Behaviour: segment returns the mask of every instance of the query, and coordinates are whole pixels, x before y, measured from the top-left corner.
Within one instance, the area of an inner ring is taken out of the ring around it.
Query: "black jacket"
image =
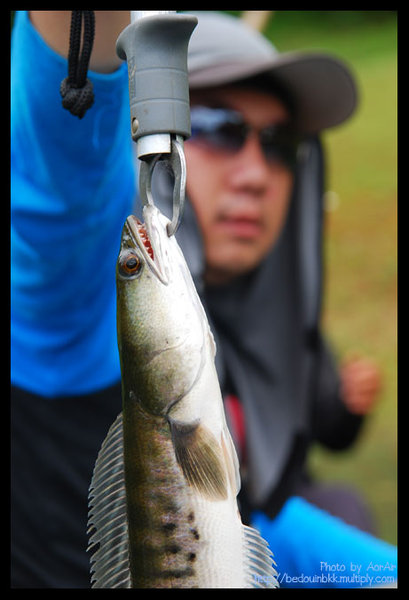
[[[285,226],[275,247],[256,270],[225,286],[207,288],[202,284],[203,254],[200,235],[192,207],[188,201],[177,238],[186,257],[209,317],[217,345],[216,364],[223,392],[235,394],[241,402],[246,430],[246,473],[242,481],[243,492],[250,507],[263,507],[271,515],[275,514],[305,475],[305,462],[310,444],[318,442],[332,449],[344,449],[353,442],[363,420],[351,414],[344,408],[340,396],[340,384],[335,362],[322,334],[320,326],[323,286],[323,223],[324,165],[322,145],[317,137],[306,140],[300,149],[293,196]],[[171,199],[166,171],[157,168],[154,178],[153,193],[156,204],[171,217]]]

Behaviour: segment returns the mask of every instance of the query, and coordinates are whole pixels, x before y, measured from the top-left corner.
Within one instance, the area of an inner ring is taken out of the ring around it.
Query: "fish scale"
[[[187,516],[191,509],[189,502],[189,491],[186,487],[181,471],[177,464],[173,448],[169,426],[165,420],[147,415],[136,404],[131,411],[124,410],[124,418],[125,462],[128,466],[129,493],[127,497],[130,546],[130,564],[134,587],[173,587],[178,584],[191,588],[195,583],[193,570],[188,555],[197,551]],[[149,444],[149,454],[145,457],[147,444]]]

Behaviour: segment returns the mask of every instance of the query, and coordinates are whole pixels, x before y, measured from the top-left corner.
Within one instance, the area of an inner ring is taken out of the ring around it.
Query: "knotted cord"
[[[89,108],[93,105],[94,99],[93,86],[87,77],[89,62],[94,40],[95,28],[95,18],[94,11],[72,11],[68,60],[68,76],[61,82],[60,91],[62,98],[62,105],[74,115],[81,119]],[[84,25],[81,54],[80,55],[82,24]]]

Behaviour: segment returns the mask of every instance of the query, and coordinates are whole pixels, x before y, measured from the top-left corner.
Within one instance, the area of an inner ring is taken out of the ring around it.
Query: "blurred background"
[[[392,543],[397,542],[397,11],[243,11],[225,11],[247,18],[269,38],[280,51],[301,50],[319,50],[334,54],[348,64],[357,79],[360,95],[359,109],[353,118],[345,124],[326,133],[324,139],[327,158],[326,228],[327,232],[325,249],[326,281],[324,304],[324,322],[327,333],[341,359],[352,353],[366,355],[376,360],[381,367],[383,378],[383,388],[379,402],[373,414],[368,420],[358,443],[348,452],[330,453],[316,447],[310,458],[311,468],[322,480],[347,482],[358,488],[372,508],[379,527],[379,536]]]
[[[357,487],[371,506],[379,527],[379,536],[392,543],[397,542],[397,11],[250,11],[245,16],[239,11],[227,11],[249,19],[269,37],[279,51],[302,50],[318,50],[334,54],[346,62],[356,77],[360,95],[359,111],[347,123],[326,133],[324,139],[328,164],[326,203],[326,243],[325,247],[326,275],[324,303],[324,326],[341,359],[352,353],[366,355],[376,360],[382,371],[383,387],[380,399],[373,415],[369,418],[358,442],[351,450],[337,454],[315,448],[310,460],[311,469],[323,480],[348,482]]]

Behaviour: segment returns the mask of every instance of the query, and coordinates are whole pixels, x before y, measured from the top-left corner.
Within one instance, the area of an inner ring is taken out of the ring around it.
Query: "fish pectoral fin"
[[[189,485],[196,489],[199,493],[211,500],[227,500],[227,478],[222,449],[212,432],[200,423],[184,424],[169,419],[173,444],[177,461],[180,466]]]

